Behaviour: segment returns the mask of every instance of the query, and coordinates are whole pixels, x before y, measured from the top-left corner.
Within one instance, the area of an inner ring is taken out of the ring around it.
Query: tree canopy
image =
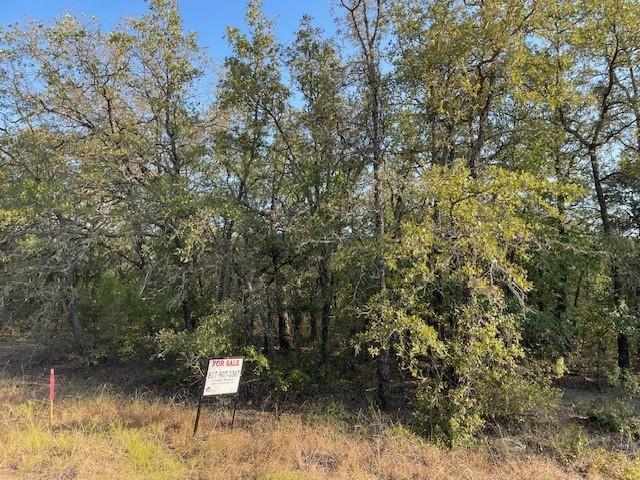
[[[26,331],[49,344],[56,338],[86,358],[155,356],[196,371],[206,356],[244,353],[283,392],[339,377],[351,379],[352,389],[374,387],[382,407],[398,402],[410,403],[423,433],[450,443],[464,441],[493,419],[523,414],[567,368],[591,370],[613,382],[631,382],[640,365],[640,4],[634,0],[340,0],[334,3],[339,32],[331,38],[304,16],[290,44],[279,42],[259,0],[248,1],[246,28],[228,27],[226,39],[232,51],[220,66],[207,57],[195,33],[185,31],[176,0],[150,0],[146,15],[124,20],[108,32],[96,22],[65,15],[47,25],[36,21],[0,30],[0,326]]]

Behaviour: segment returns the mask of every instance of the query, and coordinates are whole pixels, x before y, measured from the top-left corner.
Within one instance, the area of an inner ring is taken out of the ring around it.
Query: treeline
[[[524,413],[551,377],[564,373],[564,359],[580,356],[580,364],[612,382],[634,382],[640,336],[638,331],[640,203],[640,7],[635,0],[341,0],[334,5],[339,32],[331,38],[304,17],[291,44],[280,44],[258,1],[249,1],[245,28],[228,27],[229,55],[220,66],[207,57],[195,34],[184,32],[176,0],[151,0],[145,16],[125,20],[108,32],[97,23],[64,15],[49,25],[34,22],[2,29],[0,45],[0,325],[27,331],[48,342],[55,334],[86,356],[129,356],[151,351],[195,368],[204,356],[246,353],[264,370],[279,362],[284,383],[302,354],[335,375],[338,364],[374,383],[382,407],[397,395],[411,394],[418,423],[426,434],[454,443],[469,437],[490,420]]]

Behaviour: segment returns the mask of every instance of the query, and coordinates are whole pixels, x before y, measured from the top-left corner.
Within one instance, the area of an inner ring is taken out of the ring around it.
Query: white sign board
[[[208,396],[237,393],[242,372],[243,358],[224,358],[222,359],[211,359],[209,363],[204,387],[203,396]]]

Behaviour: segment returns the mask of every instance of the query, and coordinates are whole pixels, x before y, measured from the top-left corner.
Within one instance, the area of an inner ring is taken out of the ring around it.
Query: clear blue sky
[[[23,21],[28,18],[48,21],[67,12],[97,17],[105,28],[110,28],[121,18],[127,16],[138,16],[145,12],[147,3],[143,0],[0,0],[0,26]],[[210,56],[221,61],[228,52],[226,41],[222,39],[227,25],[243,27],[247,0],[179,0],[180,9],[184,20],[185,29],[197,32],[201,43],[208,47]],[[306,13],[313,17],[316,25],[322,28],[328,33],[334,33],[332,6],[333,0],[265,0],[264,7],[266,15],[275,22],[276,36],[285,43],[291,39],[302,15]]]

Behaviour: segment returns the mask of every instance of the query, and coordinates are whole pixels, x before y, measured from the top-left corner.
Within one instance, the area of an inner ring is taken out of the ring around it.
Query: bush
[[[180,368],[189,371],[197,377],[201,377],[205,374],[203,360],[213,357],[237,354],[235,347],[238,343],[236,338],[237,334],[234,328],[234,311],[231,305],[224,304],[219,307],[218,311],[206,317],[201,318],[197,327],[192,331],[174,331],[170,329],[164,329],[158,332],[154,337],[155,344],[157,348],[156,358],[165,359],[174,359]]]
[[[584,409],[584,414],[590,427],[603,432],[616,433],[629,440],[635,440],[640,438],[640,416],[634,407],[628,402],[617,400],[618,401],[603,403],[594,403]]]

